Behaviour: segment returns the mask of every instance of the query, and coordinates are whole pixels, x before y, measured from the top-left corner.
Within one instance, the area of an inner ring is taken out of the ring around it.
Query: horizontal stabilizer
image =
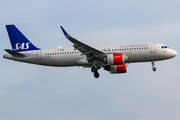
[[[3,49],[11,55],[15,57],[25,57],[27,56],[21,53],[19,53],[9,49]]]

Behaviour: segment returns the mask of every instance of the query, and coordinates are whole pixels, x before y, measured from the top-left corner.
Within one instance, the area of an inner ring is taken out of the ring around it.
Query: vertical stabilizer
[[[13,51],[19,52],[24,51],[35,50],[39,50],[39,48],[38,48],[31,43],[16,27],[15,25],[6,25],[6,27],[9,37]]]

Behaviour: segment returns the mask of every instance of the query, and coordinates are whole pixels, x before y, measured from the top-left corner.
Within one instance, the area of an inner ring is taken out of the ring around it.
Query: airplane
[[[53,49],[41,49],[32,44],[17,28],[15,25],[6,25],[6,27],[9,37],[11,43],[12,49],[3,49],[9,54],[6,54],[2,57],[4,58],[17,61],[47,66],[65,67],[72,66],[79,66],[91,68],[91,70],[94,74],[95,79],[100,77],[98,70],[102,68],[112,74],[119,74],[127,72],[127,63],[146,62],[152,62],[152,70],[156,72],[155,61],[157,61],[169,59],[174,57],[178,54],[175,50],[171,49],[166,45],[158,43],[152,43],[130,44],[121,45],[107,46],[103,46],[93,47],[82,42],[70,36],[65,30],[62,26],[60,26],[66,38],[73,43],[73,48],[67,48],[57,47]]]

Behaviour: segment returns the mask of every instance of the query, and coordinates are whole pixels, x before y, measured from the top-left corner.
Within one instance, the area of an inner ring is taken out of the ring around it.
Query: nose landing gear
[[[95,79],[96,78],[99,78],[100,74],[99,76],[98,69],[100,69],[100,67],[93,66],[91,69],[91,70],[94,74]]]
[[[152,64],[153,69],[152,67],[152,69],[155,73],[156,69],[154,61],[152,63],[151,61]]]

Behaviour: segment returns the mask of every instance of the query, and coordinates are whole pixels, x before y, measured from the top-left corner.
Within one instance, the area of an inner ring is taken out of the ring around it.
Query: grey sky
[[[160,62],[156,62],[157,72],[152,71],[151,63],[140,63],[128,64],[128,72],[124,74],[111,75],[106,71],[100,70],[100,79],[95,79],[89,68],[68,67],[64,68],[57,68],[34,65],[7,60],[1,57],[7,53],[2,49],[11,48],[8,36],[5,27],[6,24],[15,24],[29,40],[38,47],[43,48],[53,48],[57,46],[66,47],[72,47],[72,43],[65,38],[59,27],[61,25],[66,29],[69,34],[83,42],[93,46],[123,44],[156,42],[166,44],[179,53],[180,23],[180,9],[179,7],[180,1],[176,0],[153,0],[149,1],[141,0],[132,1],[128,0],[124,1],[114,0],[109,1],[107,0],[77,0],[79,1],[68,0],[64,1],[60,0],[43,0],[45,1],[35,0],[28,1],[18,0],[14,1],[10,0],[0,1],[0,31],[1,60],[0,98],[0,119],[3,120],[50,120],[102,120],[169,120],[175,120],[180,119],[180,93],[179,82],[180,73],[179,62],[180,60],[179,55],[172,59]]]

